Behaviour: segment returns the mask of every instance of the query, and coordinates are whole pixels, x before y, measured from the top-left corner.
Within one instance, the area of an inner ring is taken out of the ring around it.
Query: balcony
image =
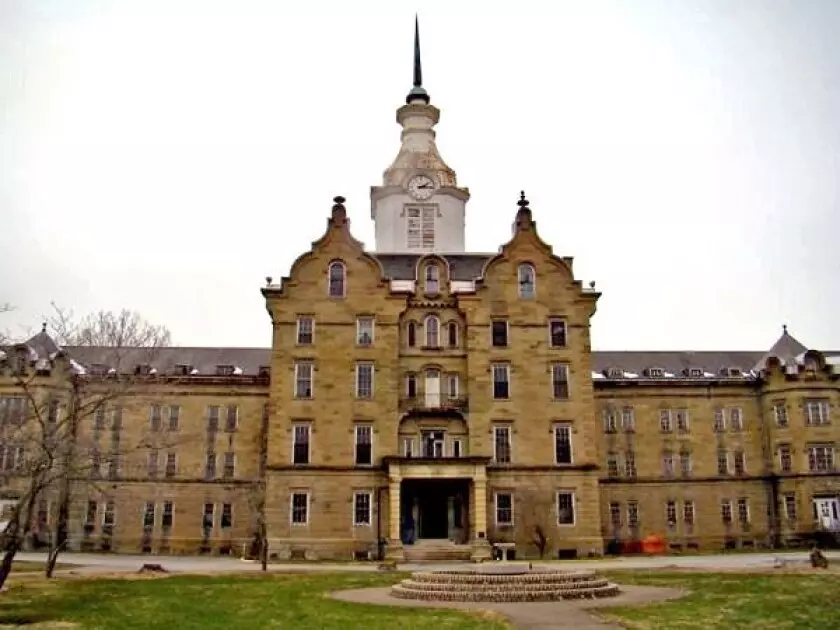
[[[403,413],[409,413],[423,415],[442,415],[451,414],[460,415],[468,411],[468,398],[464,396],[453,397],[441,394],[426,394],[421,396],[401,398],[400,403],[400,411]]]

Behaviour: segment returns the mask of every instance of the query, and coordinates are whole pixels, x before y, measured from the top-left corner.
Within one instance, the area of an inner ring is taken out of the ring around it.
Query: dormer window
[[[647,376],[653,378],[660,378],[664,376],[664,369],[657,367],[652,367],[647,369]]]
[[[424,284],[425,292],[429,294],[436,294],[440,291],[439,273],[439,269],[437,265],[429,264],[425,269],[425,277]]]
[[[334,298],[344,298],[346,289],[345,283],[346,271],[344,263],[337,261],[330,263],[328,271],[328,296]]]
[[[231,365],[216,365],[216,376],[230,376],[234,375],[235,371],[235,366]]]
[[[605,371],[608,378],[612,379],[616,379],[623,378],[624,374],[623,369],[616,367],[610,367]]]
[[[698,378],[703,376],[704,372],[702,368],[687,368],[684,372],[686,376],[693,378]]]
[[[720,375],[728,377],[737,377],[742,376],[742,372],[741,372],[740,368],[734,367],[725,367],[720,370]]]
[[[425,327],[426,347],[431,348],[435,348],[439,347],[439,321],[437,317],[432,314],[425,319]]]
[[[106,376],[109,372],[109,366],[104,364],[98,363],[93,363],[88,368],[88,373],[95,376]]]
[[[529,264],[520,264],[518,270],[519,297],[523,299],[535,299],[535,271],[533,266]]]
[[[134,370],[135,375],[150,375],[152,372],[151,366],[148,364],[139,364],[135,366],[135,372]]]
[[[270,378],[270,366],[260,366],[258,369],[258,376],[261,378]]]
[[[186,364],[176,364],[174,372],[177,375],[186,376],[191,374],[194,369],[192,365]]]

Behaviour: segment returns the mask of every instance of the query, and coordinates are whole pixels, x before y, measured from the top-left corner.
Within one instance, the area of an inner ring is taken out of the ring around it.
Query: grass
[[[608,572],[608,577],[616,583],[679,588],[691,591],[688,596],[677,600],[643,606],[602,609],[601,615],[628,628],[638,630],[683,630],[700,629],[705,630],[743,628],[767,630],[795,629],[800,630],[819,630],[840,628],[840,575],[835,573],[771,574],[639,571],[629,572]]]
[[[45,564],[42,562],[18,561],[13,561],[12,570],[13,574],[25,573],[29,574],[34,573],[43,573],[45,569]],[[56,570],[60,570],[73,567],[73,565],[57,563],[55,569]]]
[[[328,574],[191,576],[127,579],[74,579],[9,581],[10,592],[0,598],[0,624],[24,625],[37,624],[41,627],[74,627],[90,629],[149,630],[153,629],[210,630],[216,628],[345,630],[355,628],[370,630],[391,630],[398,627],[413,630],[506,630],[511,627],[505,622],[486,616],[462,612],[363,605],[341,602],[325,597],[326,592],[341,589],[391,585],[404,575],[354,574]]]

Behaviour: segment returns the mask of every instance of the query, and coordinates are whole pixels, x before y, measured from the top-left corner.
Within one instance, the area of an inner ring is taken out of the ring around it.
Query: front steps
[[[406,563],[427,562],[445,562],[468,561],[472,558],[472,547],[467,544],[457,544],[447,539],[421,539],[412,544],[403,546],[404,559]]]

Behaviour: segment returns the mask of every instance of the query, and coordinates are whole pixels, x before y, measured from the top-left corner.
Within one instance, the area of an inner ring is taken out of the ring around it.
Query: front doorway
[[[840,531],[840,499],[836,498],[814,498],[813,502],[814,506],[814,512],[818,528],[825,531]]]
[[[469,479],[406,479],[401,483],[401,536],[403,544],[412,544],[418,540],[426,539],[449,540],[462,544],[468,542],[469,518],[468,514],[469,498]]]

